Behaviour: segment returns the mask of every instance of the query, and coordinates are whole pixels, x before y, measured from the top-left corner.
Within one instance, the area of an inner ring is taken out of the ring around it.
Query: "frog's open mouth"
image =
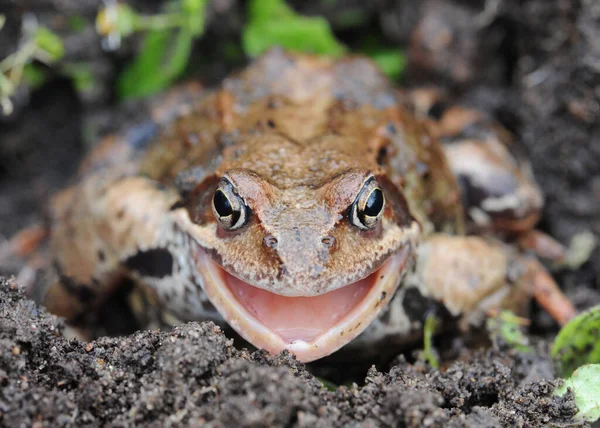
[[[301,360],[307,362],[329,355],[360,334],[376,317],[388,303],[399,284],[409,253],[409,246],[405,246],[400,251],[393,255],[378,269],[365,278],[319,296],[305,297],[287,297],[258,288],[239,279],[227,272],[200,250],[196,255],[197,266],[202,273],[205,281],[204,288],[210,300],[233,329],[254,345],[275,354],[287,348]]]

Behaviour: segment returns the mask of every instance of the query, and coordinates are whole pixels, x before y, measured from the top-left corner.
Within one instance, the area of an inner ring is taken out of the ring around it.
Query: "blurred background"
[[[43,220],[47,196],[67,183],[81,158],[100,137],[130,124],[142,121],[153,95],[181,81],[195,79],[208,88],[270,47],[278,44],[288,49],[329,55],[362,54],[369,56],[400,86],[439,86],[460,101],[488,111],[516,135],[529,152],[536,176],[548,197],[541,228],[568,245],[574,236],[586,236],[592,240],[600,236],[600,3],[596,0],[313,0],[167,0],[163,1],[33,0],[0,0],[0,242],[21,228]],[[598,277],[600,251],[596,250],[578,270],[555,273],[577,306],[584,307],[600,301]],[[1,266],[0,273],[13,273],[11,266]],[[549,324],[540,313],[537,325]]]

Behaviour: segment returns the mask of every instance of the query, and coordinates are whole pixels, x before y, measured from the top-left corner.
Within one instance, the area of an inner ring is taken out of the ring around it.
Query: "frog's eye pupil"
[[[247,221],[249,211],[242,197],[236,192],[232,183],[224,177],[214,192],[212,204],[213,213],[223,228],[232,231],[241,228]]]
[[[382,190],[378,188],[374,188],[371,192],[366,202],[364,211],[364,215],[372,217],[375,217],[379,214],[383,207],[384,201]]]
[[[362,230],[367,230],[375,228],[377,224],[380,220],[383,214],[385,205],[385,198],[382,190],[375,179],[372,176],[363,186],[351,208],[349,214],[349,219],[353,225]]]
[[[213,202],[215,209],[217,213],[220,217],[227,217],[233,214],[233,210],[230,202],[226,195],[220,190],[217,190],[214,195]]]

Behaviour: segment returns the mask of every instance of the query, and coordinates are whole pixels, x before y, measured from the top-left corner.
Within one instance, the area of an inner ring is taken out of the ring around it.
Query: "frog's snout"
[[[311,230],[294,227],[293,233],[276,234],[268,234],[263,239],[265,247],[269,249],[273,257],[279,265],[277,276],[278,280],[288,284],[296,291],[289,290],[294,294],[310,294],[322,292],[326,286],[322,280],[327,273],[336,245],[336,238],[329,234],[321,234]]]
[[[336,238],[331,235],[325,235],[320,238],[320,241],[323,247],[332,250],[336,243]],[[265,246],[272,249],[276,249],[279,241],[277,237],[269,234],[264,237],[263,241]]]

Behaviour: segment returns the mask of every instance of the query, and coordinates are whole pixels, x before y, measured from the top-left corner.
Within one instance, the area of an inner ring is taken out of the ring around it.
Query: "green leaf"
[[[62,68],[63,73],[69,76],[73,80],[74,85],[78,92],[84,93],[91,90],[94,86],[96,82],[91,68],[88,64],[82,63],[65,63]]]
[[[45,27],[39,27],[35,32],[33,39],[36,47],[45,53],[51,62],[59,61],[64,55],[65,51],[63,43],[60,37]]]
[[[152,82],[157,71],[160,67],[168,47],[169,37],[169,32],[165,31],[155,31],[147,34],[144,39],[140,53],[130,65],[126,67],[119,77],[117,84],[118,92],[121,97],[127,97],[140,96],[144,94],[152,92]]]
[[[579,421],[593,422],[600,419],[600,364],[589,364],[581,367],[575,371],[569,379],[565,380],[563,384],[555,390],[555,394],[559,396],[564,396],[568,389],[573,391],[575,398],[575,402],[579,410],[575,417]]]
[[[205,0],[182,0],[182,9],[186,25],[188,29],[194,36],[198,36],[202,34],[204,30],[205,18],[205,9],[207,1]]]
[[[377,64],[383,73],[390,78],[396,80],[401,76],[406,64],[406,59],[403,53],[396,49],[389,49],[385,50],[375,51],[368,54]]]
[[[502,310],[497,316],[489,317],[486,323],[486,327],[493,342],[497,344],[499,339],[503,339],[508,346],[521,352],[528,353],[534,352],[533,350],[529,345],[529,341],[526,335],[523,334],[522,327],[524,324],[523,319],[508,310]]]
[[[177,32],[167,31],[150,31],[146,36],[140,53],[133,62],[120,75],[117,84],[118,93],[120,97],[140,97],[150,95],[164,89],[183,73],[191,52],[193,35],[189,29],[185,28]]]
[[[273,20],[282,20],[293,19],[297,17],[296,13],[286,4],[284,0],[252,0],[248,6],[249,22],[255,24],[263,24]]]
[[[46,74],[43,69],[35,65],[30,63],[31,64],[25,64],[23,68],[23,80],[30,88],[35,90],[40,87],[46,82],[47,78]]]
[[[242,37],[242,44],[246,54],[253,57],[259,55],[273,46],[281,46],[289,50],[336,56],[343,54],[346,48],[336,40],[327,21],[322,17],[305,17],[298,15],[281,0],[253,0],[249,6],[249,23],[245,26]]]
[[[345,52],[345,48],[331,34],[328,22],[324,18],[316,17],[315,18],[299,19],[278,22],[274,21],[261,25],[249,25],[244,29],[243,38],[243,46],[246,53],[251,56],[257,56],[274,46],[280,46],[289,50],[336,56],[340,56]]]
[[[562,376],[567,376],[580,366],[591,363],[600,363],[600,327],[600,306],[597,306],[587,311],[582,313],[574,318],[562,328],[555,339],[552,350],[552,356],[556,360],[559,371]]]

